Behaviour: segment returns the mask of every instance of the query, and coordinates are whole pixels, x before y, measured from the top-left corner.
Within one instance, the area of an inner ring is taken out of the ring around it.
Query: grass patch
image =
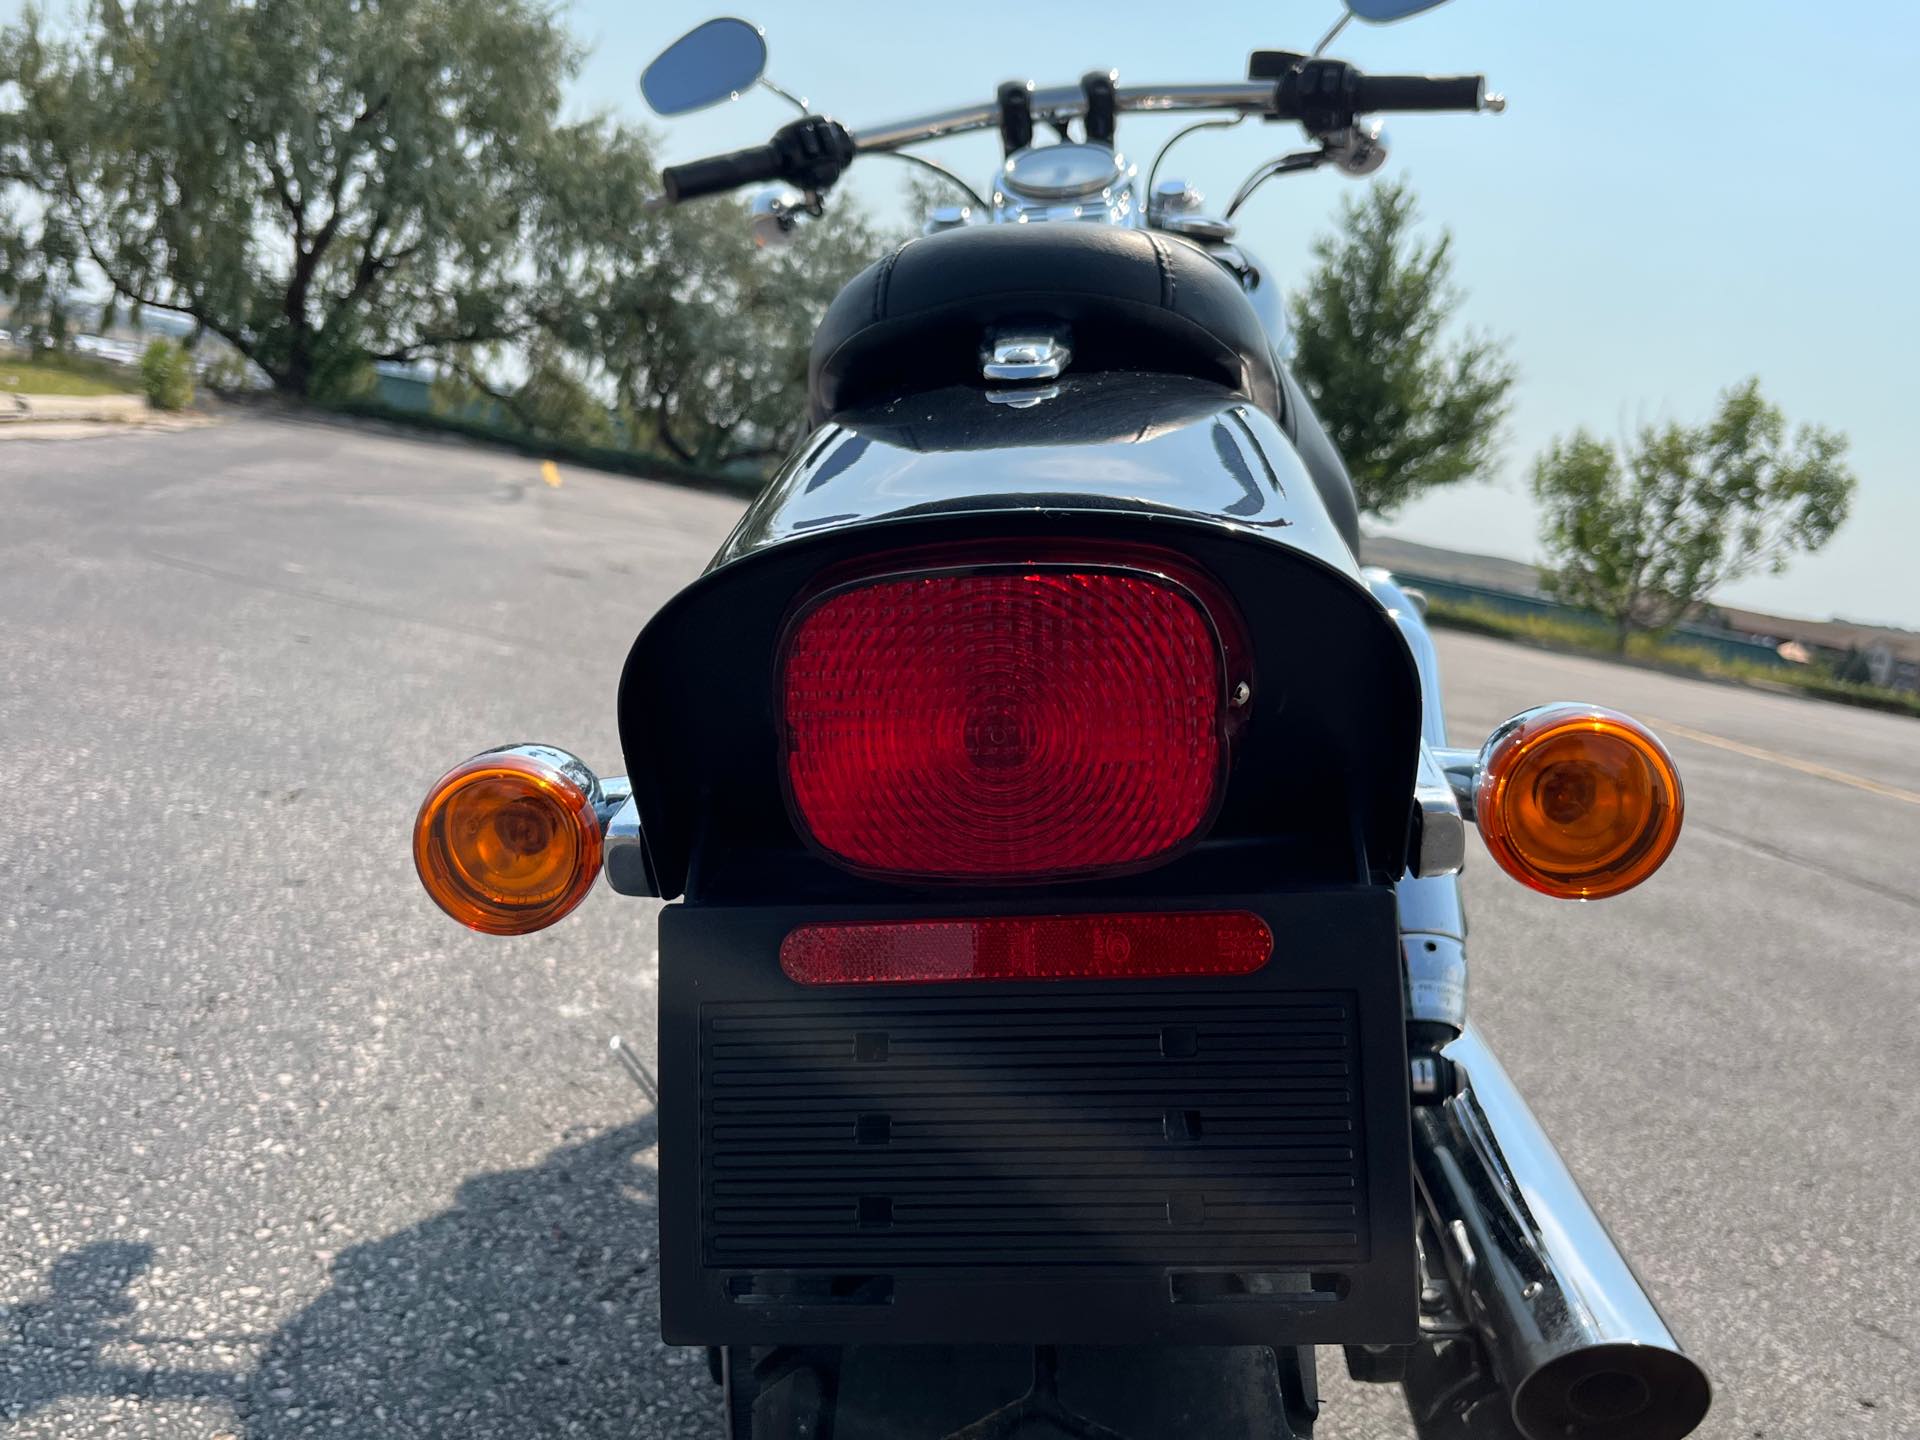
[[[1920,695],[1841,680],[1813,666],[1775,666],[1729,659],[1703,647],[1637,634],[1630,639],[1625,658],[1689,674],[1799,692],[1821,699],[1920,718]],[[1512,615],[1490,606],[1433,598],[1428,605],[1428,620],[1435,625],[1611,659],[1619,657],[1611,630],[1603,624],[1570,617]]]
[[[10,353],[0,352],[0,392],[87,397],[139,392],[141,384],[138,370],[79,355]]]

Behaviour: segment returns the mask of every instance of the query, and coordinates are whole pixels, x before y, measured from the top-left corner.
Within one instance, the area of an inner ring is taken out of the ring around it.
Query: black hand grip
[[[781,179],[785,169],[779,151],[772,145],[763,144],[726,154],[668,167],[660,172],[667,199],[675,203],[732,190],[744,185]]]
[[[1444,77],[1412,76],[1377,76],[1355,75],[1352,97],[1355,112],[1479,111],[1485,92],[1485,77],[1480,75]]]

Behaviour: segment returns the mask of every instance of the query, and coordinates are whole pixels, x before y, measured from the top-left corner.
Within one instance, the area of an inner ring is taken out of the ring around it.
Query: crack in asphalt
[[[1701,831],[1742,849],[1814,872],[1915,909],[1920,909],[1920,897],[1772,845],[1696,819],[1686,821],[1687,831]]]

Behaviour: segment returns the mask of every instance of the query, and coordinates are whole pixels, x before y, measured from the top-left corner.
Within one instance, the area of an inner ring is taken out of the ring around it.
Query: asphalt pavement
[[[520,456],[324,423],[245,419],[190,431],[0,442],[0,1408],[0,1433],[25,1437],[634,1437],[720,1433],[703,1357],[657,1341],[652,1115],[605,1050],[616,1031],[652,1049],[655,907],[600,891],[561,927],[515,942],[470,935],[435,912],[412,876],[407,831],[423,787],[448,765],[493,742],[541,738],[619,770],[612,695],[632,634],[702,564],[739,511],[736,499],[562,468],[556,485]],[[1688,831],[1667,870],[1637,893],[1591,906],[1557,904],[1505,880],[1476,847],[1469,868],[1473,1011],[1680,1334],[1715,1376],[1714,1438],[1920,1436],[1920,723],[1445,634],[1440,642],[1455,743],[1542,699],[1595,699],[1637,712],[1666,733],[1688,783]],[[1345,1383],[1337,1352],[1322,1352],[1323,1440],[1406,1436],[1394,1393]]]

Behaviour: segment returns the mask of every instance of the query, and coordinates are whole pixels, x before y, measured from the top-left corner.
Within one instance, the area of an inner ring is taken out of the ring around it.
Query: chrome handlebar
[[[1110,100],[1114,112],[1171,114],[1200,111],[1296,120],[1318,137],[1349,130],[1358,114],[1382,111],[1471,111],[1503,108],[1500,97],[1487,95],[1483,77],[1367,76],[1341,61],[1307,60],[1275,78],[1208,84],[1178,84],[1105,88],[1103,77],[1099,102],[1103,112]],[[784,180],[814,194],[823,193],[858,154],[900,150],[925,141],[1000,126],[1004,100],[989,101],[853,131],[828,117],[811,115],[782,127],[768,144],[668,167],[661,174],[667,197],[675,202],[730,190],[761,180]],[[1026,110],[1033,118],[1060,124],[1091,115],[1095,102],[1084,84],[1027,90]]]
[[[1255,80],[1214,84],[1183,84],[1116,87],[1115,108],[1122,112],[1217,111],[1242,114],[1263,114],[1274,108],[1276,82]],[[1001,110],[996,99],[976,104],[852,131],[857,152],[889,151],[951,135],[997,127]],[[1086,91],[1078,85],[1031,90],[1030,103],[1034,118],[1063,121],[1085,116],[1088,106]]]

